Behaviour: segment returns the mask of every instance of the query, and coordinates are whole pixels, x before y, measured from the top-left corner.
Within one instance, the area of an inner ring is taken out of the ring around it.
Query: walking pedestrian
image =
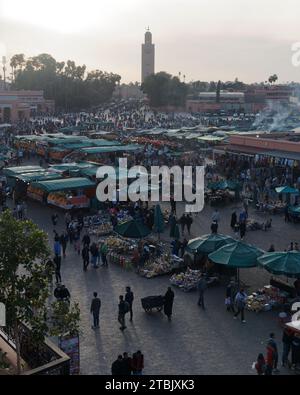
[[[171,209],[171,213],[176,215],[176,201],[175,201],[173,196],[171,196],[170,201]]]
[[[137,352],[133,354],[132,359],[132,367],[133,375],[141,375],[143,374],[144,364],[144,357],[140,350],[137,351]]]
[[[231,216],[231,220],[230,225],[232,229],[233,231],[237,222],[237,215],[235,211],[234,211]]]
[[[122,295],[121,294],[119,298],[118,313],[118,320],[121,325],[120,330],[123,331],[126,329],[125,320],[125,316],[128,311],[129,311],[129,307],[127,303],[127,302],[124,301],[124,296]]]
[[[204,299],[204,293],[207,288],[207,283],[205,278],[203,274],[202,274],[199,282],[197,288],[198,288],[199,296],[198,302],[198,306],[201,306],[203,310],[205,310]]]
[[[219,223],[220,221],[220,214],[218,210],[219,209],[215,209],[212,215],[212,222],[216,222]]]
[[[266,370],[266,362],[264,357],[262,353],[261,352],[258,356],[257,361],[255,365],[255,369],[256,369],[258,375],[264,375]]]
[[[63,257],[64,258],[66,258],[66,252],[68,237],[66,233],[67,232],[63,232],[61,236],[60,237],[60,243],[62,247]]]
[[[187,226],[187,218],[185,214],[183,214],[179,220],[179,222],[181,227],[181,231],[182,235],[184,234],[185,226]]]
[[[86,231],[84,235],[82,240],[83,246],[87,245],[89,248],[90,244],[90,237],[87,231]]]
[[[278,351],[277,344],[275,340],[275,335],[274,333],[270,333],[270,336],[268,342],[268,346],[270,346],[273,350],[273,362],[272,369],[273,367],[273,372],[279,372],[278,367],[277,369],[278,363]]]
[[[56,226],[58,222],[58,214],[56,213],[54,213],[51,217],[52,222],[53,226]]]
[[[89,267],[90,254],[89,247],[86,245],[85,245],[82,250],[83,267],[83,270],[86,271],[87,271],[88,265]]]
[[[242,241],[243,240],[245,236],[246,232],[246,222],[244,221],[242,221],[239,226],[240,233],[240,237]]]
[[[246,323],[244,313],[245,308],[247,299],[247,296],[243,288],[237,294],[235,298],[235,303],[237,307],[237,311],[234,316],[234,319],[237,319],[238,315],[241,314],[241,319],[242,323]]]
[[[94,268],[98,268],[97,262],[98,260],[99,255],[99,251],[98,247],[96,243],[92,243],[91,247],[90,248],[91,258],[91,262]],[[86,245],[88,246],[87,243]]]
[[[173,308],[174,297],[175,297],[174,293],[171,288],[172,287],[168,287],[168,289],[164,297],[164,312],[167,317],[170,322],[171,320]]]
[[[74,246],[75,251],[80,255],[80,233],[78,229],[75,229],[74,232],[73,236]]]
[[[127,302],[129,306],[130,318],[131,323],[133,319],[133,312],[132,308],[133,306],[134,296],[133,291],[132,293],[130,286],[126,287],[125,302]]]
[[[287,328],[285,328],[283,332],[282,340],[283,346],[282,361],[282,365],[283,367],[287,365],[289,365],[289,360],[288,358],[291,350],[293,338],[293,333]]]
[[[235,290],[235,283],[234,281],[230,281],[226,288],[226,297],[225,302],[226,308],[228,312],[231,311],[235,314],[234,304]]]
[[[123,366],[122,362],[123,358],[122,355],[119,355],[117,359],[112,363],[111,372],[112,375],[122,375],[123,370]]]
[[[54,244],[54,254],[57,256],[61,257],[61,250],[62,250],[59,236],[56,233]]]
[[[186,219],[186,223],[189,236],[190,234],[191,236],[191,228],[193,221],[193,219],[191,215],[189,214],[187,214]]]
[[[71,223],[71,216],[68,210],[65,215],[65,220],[66,230],[68,231],[70,223]]]
[[[211,233],[213,234],[217,234],[218,232],[218,223],[215,221],[213,221],[211,225]]]
[[[101,302],[100,298],[98,296],[97,292],[95,292],[93,293],[94,299],[93,297],[90,310],[93,317],[93,324],[92,329],[96,329],[99,328],[99,318],[100,314]]]
[[[55,255],[53,261],[55,265],[55,271],[56,283],[61,283],[62,279],[61,278],[61,272],[60,274],[61,266],[61,256]]]
[[[107,259],[108,247],[106,243],[104,243],[101,245],[100,252],[102,263],[102,265],[105,267],[109,266],[108,265]]]
[[[122,366],[122,375],[128,376],[132,374],[132,358],[130,358],[127,352],[125,352],[123,353]]]

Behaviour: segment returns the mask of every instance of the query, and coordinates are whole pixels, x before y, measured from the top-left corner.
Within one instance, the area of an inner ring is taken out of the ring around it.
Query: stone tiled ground
[[[62,273],[63,281],[69,289],[73,299],[81,305],[81,374],[109,374],[111,363],[119,353],[124,351],[133,352],[140,348],[145,356],[145,373],[150,374],[253,374],[251,366],[258,353],[265,350],[265,342],[270,331],[275,331],[281,352],[281,332],[277,323],[276,314],[272,312],[256,314],[251,312],[246,314],[247,323],[243,325],[240,321],[233,320],[232,315],[224,310],[224,286],[207,289],[206,298],[207,310],[204,312],[197,307],[197,293],[183,293],[175,288],[174,318],[170,324],[162,313],[147,315],[141,308],[140,297],[165,293],[168,284],[169,276],[149,280],[138,277],[135,273],[126,271],[112,264],[108,269],[102,268],[95,270],[90,267],[87,273],[83,273],[81,259],[74,252],[72,247],[68,246],[67,257],[62,264]],[[297,241],[299,237],[299,229],[297,225],[285,224],[282,217],[273,217],[273,228],[270,232],[257,231],[248,233],[245,240],[267,249],[273,242],[277,250],[287,248],[291,241]],[[123,334],[119,329],[117,318],[117,310],[118,296],[123,293],[127,285],[131,286],[135,294],[134,311],[134,323],[128,323],[128,328]],[[30,203],[28,212],[30,217],[49,234],[52,247],[53,233],[50,216],[53,210],[36,203]],[[101,329],[95,332],[91,328],[91,318],[89,310],[92,293],[97,290],[102,300],[101,321]],[[241,279],[254,288],[266,284],[269,280],[269,274],[258,268],[241,272]],[[212,208],[206,207],[203,212],[196,216],[192,229],[194,237],[209,232],[210,228]],[[233,207],[227,207],[221,210],[220,233],[230,233],[230,215]],[[63,229],[63,221],[61,216],[57,230]],[[257,214],[251,213],[252,217],[265,220]]]

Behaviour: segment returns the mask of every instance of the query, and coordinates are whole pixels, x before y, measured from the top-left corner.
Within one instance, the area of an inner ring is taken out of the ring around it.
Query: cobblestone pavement
[[[197,292],[186,293],[174,288],[175,296],[173,321],[169,323],[163,313],[146,314],[141,307],[140,298],[145,296],[163,294],[169,284],[169,276],[152,279],[144,279],[115,265],[96,270],[90,267],[87,273],[82,272],[81,257],[75,254],[72,246],[68,245],[66,258],[62,263],[62,275],[63,281],[69,289],[73,300],[79,303],[81,310],[81,328],[82,332],[80,337],[81,369],[82,374],[109,374],[111,364],[118,354],[127,351],[131,353],[141,348],[145,357],[145,374],[229,374],[234,375],[254,373],[251,367],[259,352],[265,352],[265,342],[270,332],[275,331],[281,354],[281,331],[277,322],[276,312],[256,313],[246,312],[247,323],[243,324],[224,309],[224,285],[209,289],[205,293],[207,310],[203,311],[197,307]],[[300,234],[296,224],[285,224],[281,216],[273,216],[273,229],[267,232],[261,231],[249,232],[246,237],[246,241],[266,249],[273,243],[277,250],[287,248],[291,240],[296,242]],[[127,329],[122,334],[117,319],[117,307],[119,294],[123,294],[127,285],[131,286],[135,295],[133,323],[128,322]],[[27,213],[41,228],[48,232],[51,246],[53,245],[53,228],[51,222],[51,214],[55,210],[30,201]],[[206,206],[203,212],[195,216],[192,228],[192,238],[208,232],[210,228],[212,208]],[[254,289],[269,282],[270,274],[260,269],[241,271],[241,279]],[[91,330],[90,303],[93,291],[98,291],[102,301],[100,324],[100,331]],[[233,206],[221,209],[220,233],[231,234],[229,223]],[[62,230],[64,223],[61,213],[57,231]],[[251,216],[261,220],[266,218],[251,212]]]

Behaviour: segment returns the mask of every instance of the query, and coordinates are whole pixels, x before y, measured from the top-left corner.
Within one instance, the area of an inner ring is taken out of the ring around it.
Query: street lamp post
[[[6,57],[4,56],[2,57],[3,73],[4,89],[5,91],[6,89]]]

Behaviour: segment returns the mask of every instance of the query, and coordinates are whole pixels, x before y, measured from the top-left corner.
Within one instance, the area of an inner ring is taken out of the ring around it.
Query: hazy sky
[[[141,45],[145,29],[149,24],[156,47],[156,71],[164,70],[172,74],[184,73],[187,80],[231,80],[236,77],[247,82],[266,80],[270,74],[277,73],[281,82],[290,81],[300,81],[300,67],[293,67],[291,61],[292,54],[291,45],[296,42],[300,42],[300,0],[93,0],[0,0],[0,56],[5,52],[8,57],[16,53],[24,53],[27,57],[43,53],[51,53],[58,61],[71,59],[92,69],[96,68],[121,74],[123,82],[140,80]]]

